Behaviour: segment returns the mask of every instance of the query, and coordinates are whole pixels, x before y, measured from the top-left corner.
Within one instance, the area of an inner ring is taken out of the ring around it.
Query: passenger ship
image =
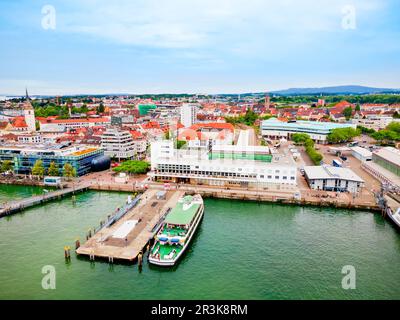
[[[156,241],[149,254],[149,262],[156,265],[163,266],[174,266],[187,248],[204,214],[204,206],[202,197],[197,194],[193,196],[187,195],[178,200],[177,204],[166,217],[159,232],[156,234]]]

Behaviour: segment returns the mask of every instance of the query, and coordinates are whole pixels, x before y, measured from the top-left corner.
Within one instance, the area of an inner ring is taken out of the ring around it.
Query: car
[[[340,159],[344,161],[347,161],[347,157],[345,156],[340,156]]]
[[[299,169],[302,176],[306,175],[305,174],[305,170],[302,168]]]

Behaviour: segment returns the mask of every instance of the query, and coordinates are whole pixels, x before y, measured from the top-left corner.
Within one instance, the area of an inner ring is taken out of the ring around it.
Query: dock
[[[144,252],[147,245],[153,238],[167,213],[175,206],[177,202],[185,193],[182,191],[167,191],[164,198],[157,198],[158,190],[150,189],[141,195],[137,205],[136,205],[120,219],[111,225],[103,227],[98,231],[85,243],[76,250],[76,254],[89,256],[91,260],[98,258],[108,259],[109,261],[122,260],[133,262],[140,254]]]
[[[88,190],[90,185],[91,184],[86,183],[82,183],[69,187],[53,191],[39,195],[12,201],[5,203],[0,209],[0,217],[2,217],[16,213],[28,208],[32,207],[51,201],[60,199],[64,197]]]

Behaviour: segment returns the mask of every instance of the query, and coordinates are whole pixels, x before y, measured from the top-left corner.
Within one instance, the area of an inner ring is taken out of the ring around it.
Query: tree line
[[[31,170],[33,176],[44,177],[45,175],[52,176],[56,177],[61,176],[68,178],[76,177],[77,175],[76,169],[69,163],[64,164],[61,170],[57,164],[53,160],[50,164],[48,169],[45,168],[42,160],[36,160]],[[1,161],[0,169],[1,173],[7,172],[14,171],[14,167],[12,161],[8,160]]]

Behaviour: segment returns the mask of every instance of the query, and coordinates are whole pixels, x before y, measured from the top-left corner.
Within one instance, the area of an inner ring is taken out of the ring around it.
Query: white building
[[[180,117],[181,122],[185,127],[189,127],[191,126],[195,123],[197,122],[197,116],[198,106],[197,104],[189,103],[185,103],[181,106]]]
[[[356,158],[363,162],[370,161],[372,161],[372,152],[364,148],[358,146],[350,148],[352,151],[352,155]]]
[[[135,142],[132,136],[129,131],[120,131],[114,128],[110,128],[105,131],[101,137],[101,146],[104,151],[104,153],[112,158],[127,159],[131,159],[135,157],[137,153]]]
[[[390,116],[378,115],[366,115],[366,117],[365,118],[357,119],[353,119],[352,122],[358,126],[360,126],[377,131],[384,129],[392,122],[396,122],[400,121],[400,119],[394,119],[394,118]]]
[[[151,144],[151,166],[152,170],[149,175],[153,180],[160,181],[167,181],[220,186],[226,186],[255,187],[267,189],[271,188],[292,190],[297,187],[296,174],[296,166],[291,157],[280,155],[265,154],[269,147],[246,147],[246,150],[239,150],[241,146],[230,146],[230,149],[218,146],[218,150],[210,152],[206,150],[178,150],[174,149],[173,141],[167,140],[163,141],[156,141]]]
[[[359,192],[364,185],[364,180],[362,179],[350,169],[346,168],[329,166],[308,166],[304,167],[305,177],[310,187],[311,188],[317,190],[331,191],[348,192],[355,193]]]
[[[29,132],[35,132],[36,130],[36,122],[35,118],[34,109],[31,104],[27,92],[26,97],[27,99],[24,105],[24,118]]]

